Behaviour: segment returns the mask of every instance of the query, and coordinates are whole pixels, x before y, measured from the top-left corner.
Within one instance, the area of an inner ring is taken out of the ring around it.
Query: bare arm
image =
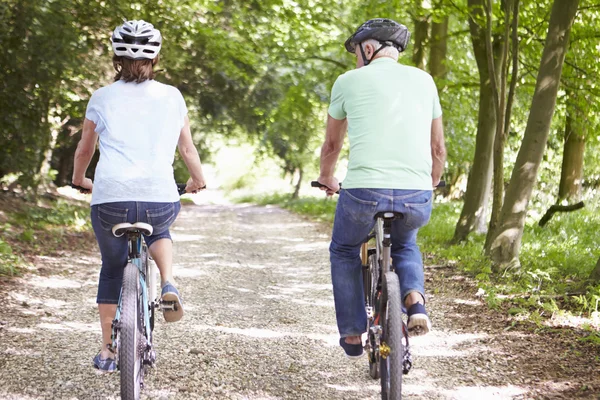
[[[187,183],[186,190],[188,192],[195,192],[202,189],[206,186],[199,154],[193,142],[190,128],[189,119],[186,115],[184,122],[184,125],[180,133],[178,144],[178,150],[191,176]]]
[[[97,125],[92,121],[85,118],[83,126],[82,135],[77,147],[74,157],[74,168],[72,178],[72,184],[83,187],[91,191],[93,187],[91,179],[84,177],[95,151],[98,135],[95,131]]]
[[[442,117],[432,120],[431,133],[431,144],[432,166],[432,177],[433,187],[436,187],[439,183],[445,166],[446,156],[446,151],[444,138]]]
[[[326,193],[330,195],[339,190],[339,181],[333,176],[340,152],[343,146],[343,143],[347,128],[347,119],[339,120],[335,119],[328,115],[325,141],[322,146],[320,160],[320,174],[318,181],[329,188]]]

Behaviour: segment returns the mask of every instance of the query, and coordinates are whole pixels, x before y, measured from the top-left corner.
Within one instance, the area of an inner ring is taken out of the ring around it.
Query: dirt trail
[[[329,229],[275,207],[217,204],[184,207],[173,229],[176,278],[187,308],[183,322],[171,325],[158,321],[156,333],[158,364],[148,377],[143,399],[379,399],[379,384],[369,378],[365,359],[356,363],[346,359],[338,345],[328,261]],[[475,295],[477,288],[453,269],[435,266],[426,268],[430,310],[435,330],[430,335],[412,340],[414,368],[405,380],[404,391],[406,399],[542,399],[600,398],[600,357],[598,349],[577,341],[571,331],[550,329],[541,334],[531,334],[527,326],[512,327],[501,315],[488,310]],[[68,254],[60,258],[37,258],[38,272],[1,284],[0,302],[0,399],[118,399],[119,375],[99,375],[90,365],[98,349],[100,336],[95,301],[99,258],[93,245],[87,254]]]

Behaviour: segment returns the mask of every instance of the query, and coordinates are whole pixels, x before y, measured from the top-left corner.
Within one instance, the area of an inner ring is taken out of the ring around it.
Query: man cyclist
[[[417,230],[428,222],[432,207],[432,188],[438,184],[444,167],[446,153],[444,141],[441,108],[435,83],[429,74],[419,69],[397,63],[399,53],[406,49],[411,34],[405,26],[389,19],[373,19],[364,23],[345,41],[345,49],[357,56],[356,68],[339,76],[332,88],[325,139],[321,152],[320,183],[326,186],[328,196],[340,189],[339,182],[333,175],[347,129],[350,146],[348,170],[337,205],[330,249],[331,270],[337,322],[340,335],[340,344],[349,358],[363,356],[361,335],[366,331],[367,321],[364,303],[360,254],[360,247],[375,224],[374,215],[382,211],[402,212],[406,217],[392,222],[392,260],[400,282],[403,303],[407,310],[410,335],[426,334],[432,326],[425,309],[424,280],[422,256],[416,242]]]

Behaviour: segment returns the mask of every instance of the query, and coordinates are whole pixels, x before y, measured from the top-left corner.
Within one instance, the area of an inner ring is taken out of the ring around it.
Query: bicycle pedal
[[[161,301],[161,305],[160,306],[161,310],[166,311],[178,311],[177,302],[175,301]]]

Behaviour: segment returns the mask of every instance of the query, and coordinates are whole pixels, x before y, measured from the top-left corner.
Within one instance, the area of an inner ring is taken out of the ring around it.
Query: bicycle
[[[127,223],[117,224],[112,229],[113,234],[118,237],[126,235],[129,245],[128,262],[124,270],[121,293],[112,327],[113,331],[112,338],[116,355],[117,365],[120,372],[121,398],[127,400],[138,400],[144,383],[144,376],[148,369],[154,366],[156,359],[156,353],[153,346],[153,334],[156,311],[177,311],[177,301],[165,301],[160,299],[157,294],[157,268],[154,262],[149,262],[148,250],[142,235],[151,235],[153,230],[152,226],[145,223],[137,222],[133,224]],[[179,195],[185,194],[185,184],[177,184]]]
[[[380,212],[375,215],[376,222],[375,226],[362,245],[360,254],[362,266],[365,308],[367,316],[367,339],[364,347],[368,356],[369,368],[369,375],[374,379],[381,379],[381,400],[392,400],[401,399],[402,376],[409,373],[412,365],[407,326],[402,317],[402,309],[399,279],[391,262],[391,239],[392,221],[405,217],[400,212]],[[326,186],[321,184],[317,181],[312,181],[310,186],[321,188]],[[445,182],[441,181],[438,187],[444,186]],[[375,244],[370,244],[373,239]]]
[[[156,361],[156,353],[153,346],[153,335],[156,311],[171,310],[177,311],[177,301],[163,301],[157,294],[157,268],[155,263],[151,261],[143,235],[150,236],[153,231],[153,227],[147,223],[137,222],[135,223],[121,223],[112,227],[112,234],[117,237],[126,236],[128,243],[128,261],[124,270],[121,292],[117,306],[116,314],[112,324],[112,350],[115,354],[117,366],[120,373],[120,386],[121,398],[127,400],[138,400],[143,386],[145,373],[149,368],[153,367]],[[185,193],[186,184],[177,184],[179,196]],[[75,185],[70,185],[82,192],[89,194],[89,190]]]

